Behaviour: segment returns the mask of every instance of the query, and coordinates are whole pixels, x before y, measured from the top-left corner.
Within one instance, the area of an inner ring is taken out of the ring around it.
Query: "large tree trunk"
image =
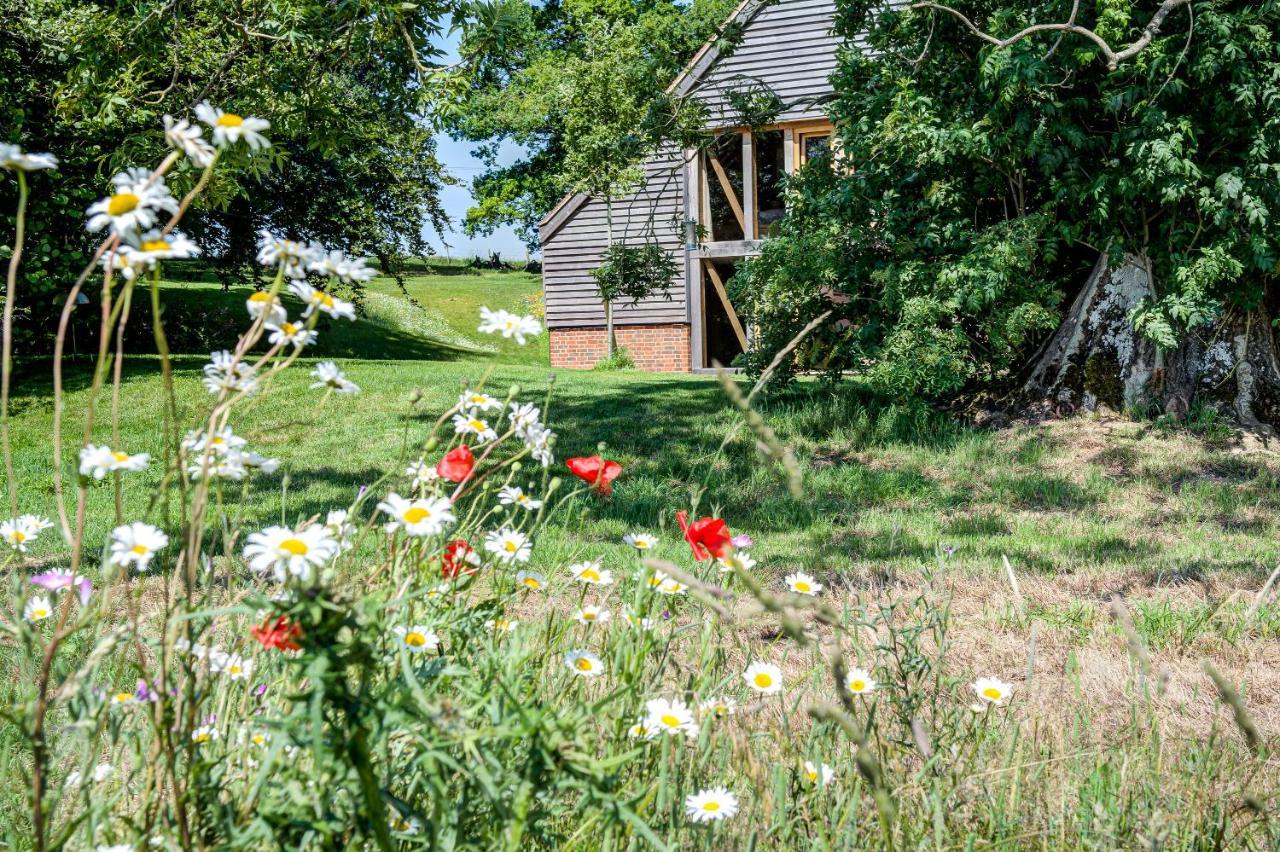
[[[1280,428],[1280,359],[1266,304],[1253,312],[1229,311],[1215,322],[1190,330],[1175,349],[1163,351],[1134,331],[1129,314],[1153,289],[1147,262],[1142,256],[1128,256],[1113,268],[1101,257],[1057,330],[1030,363],[1030,371],[1022,389],[1028,400],[1048,400],[1061,411],[1092,410],[1104,405],[1115,410],[1185,416],[1195,405],[1211,407],[1250,429],[1268,433]]]

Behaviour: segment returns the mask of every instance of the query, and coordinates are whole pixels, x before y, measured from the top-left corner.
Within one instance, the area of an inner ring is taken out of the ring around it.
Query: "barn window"
[[[783,182],[786,173],[785,136],[782,130],[755,133],[752,139],[754,155],[754,205],[756,224],[754,239],[773,235],[785,213]]]
[[[727,133],[717,138],[703,153],[702,181],[703,185],[703,222],[708,231],[707,238],[713,242],[733,241],[747,239],[744,184],[744,153],[741,133]]]

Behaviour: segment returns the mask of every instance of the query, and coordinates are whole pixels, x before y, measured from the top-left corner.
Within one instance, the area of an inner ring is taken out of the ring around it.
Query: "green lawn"
[[[475,333],[478,305],[526,309],[538,299],[538,279],[520,272],[414,276],[407,289],[428,311],[412,309],[380,278],[369,287],[368,319],[322,329],[315,356],[337,359],[363,394],[325,399],[307,388],[310,360],[237,411],[233,424],[255,450],[282,459],[281,474],[256,480],[241,521],[246,531],[348,505],[359,489],[415,457],[430,423],[467,387],[485,379],[499,393],[514,385],[540,396],[555,386],[547,418],[559,435],[556,458],[602,451],[625,466],[612,499],[582,502],[539,539],[532,567],[553,575],[571,560],[602,555],[610,566],[634,563],[621,535],[641,529],[661,535],[660,558],[685,552],[673,519],[701,483],[710,484],[701,511],[725,517],[735,533],[750,534],[760,582],[777,593],[787,573],[806,570],[828,587],[824,599],[847,612],[886,598],[906,599],[930,571],[950,598],[949,654],[962,666],[1012,677],[1037,731],[1037,743],[1025,757],[1070,752],[1065,791],[1096,787],[1107,802],[1129,790],[1102,753],[1106,736],[1138,730],[1129,700],[1115,700],[1132,671],[1125,641],[1107,609],[1113,596],[1123,597],[1158,670],[1169,673],[1166,719],[1170,767],[1205,759],[1197,743],[1232,727],[1199,665],[1205,658],[1245,687],[1249,712],[1268,737],[1280,728],[1280,609],[1272,599],[1251,615],[1247,609],[1280,557],[1277,466],[1271,457],[1120,419],[1083,418],[985,432],[965,427],[929,410],[876,404],[847,390],[807,382],[764,404],[766,420],[795,452],[804,471],[803,496],[794,500],[778,467],[763,460],[745,429],[721,455],[715,449],[738,419],[712,377],[548,370],[545,337],[525,350]],[[24,510],[53,517],[49,451],[52,410],[48,377],[28,364],[16,386],[14,430]],[[161,383],[155,358],[130,359],[121,398],[121,446],[131,452],[160,452]],[[228,346],[243,323],[243,292],[222,293],[215,285],[181,283],[165,289],[174,316],[209,320],[200,343]],[[758,611],[743,611],[733,640],[744,657],[754,645],[819,664],[788,644]],[[198,381],[207,346],[178,358],[179,404],[184,420],[194,423],[209,399]],[[90,494],[88,541],[96,549],[112,527],[112,488],[102,484]],[[81,366],[69,373],[68,423],[79,424],[89,378]],[[125,491],[125,516],[143,518],[145,486]],[[65,550],[47,533],[33,555],[57,563]],[[1189,776],[1170,801],[1196,801],[1205,791]],[[1160,767],[1166,757],[1144,736],[1140,760]],[[1161,779],[1151,775],[1139,796],[1164,796]],[[70,472],[79,440],[73,431],[63,463]],[[1007,555],[1019,584],[1016,594],[1000,562]],[[154,467],[130,486],[151,485],[160,477]],[[1266,789],[1277,773],[1266,769],[1255,788]],[[224,494],[230,507],[241,503],[238,487]],[[109,427],[102,425],[94,438],[109,443]]]

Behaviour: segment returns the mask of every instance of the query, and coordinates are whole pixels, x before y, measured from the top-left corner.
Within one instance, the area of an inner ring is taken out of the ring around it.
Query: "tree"
[[[583,67],[613,60],[630,90],[624,93],[638,116],[669,102],[663,91],[704,40],[716,32],[735,4],[734,0],[693,0],[687,4],[664,0],[573,0],[537,4],[527,0],[499,0],[479,7],[466,21],[460,46],[461,64],[445,74],[442,88],[451,94],[446,110],[449,129],[456,137],[477,142],[489,168],[471,184],[476,201],[464,224],[468,234],[488,233],[502,225],[513,224],[531,249],[537,247],[537,223],[575,183],[565,170],[571,159],[584,159],[567,140],[571,109],[580,112],[587,94],[577,91],[575,80],[592,81]],[[510,165],[498,166],[498,152],[504,142],[519,146],[526,152]],[[610,122],[620,133],[612,140],[626,145],[637,129]],[[606,148],[610,142],[603,132],[583,127]]]
[[[163,115],[187,116],[202,99],[271,120],[271,149],[240,161],[216,181],[189,224],[227,275],[251,256],[255,228],[266,226],[375,254],[388,266],[404,252],[425,253],[423,229],[447,226],[438,193],[446,178],[437,160],[429,116],[435,98],[430,63],[441,21],[455,12],[453,0],[411,4],[388,0],[335,4],[309,0],[198,0],[92,5],[75,0],[0,0],[0,140],[56,153],[62,162],[58,193],[33,197],[30,214],[36,244],[28,247],[24,286],[25,329],[37,328],[89,255],[82,213],[102,193],[111,174],[129,166],[156,163],[162,155],[156,131]],[[189,170],[172,176],[177,191],[188,189],[197,176]],[[7,217],[13,207],[7,186],[0,190],[0,208]]]
[[[816,167],[797,181],[787,224],[740,283],[751,319],[765,331],[757,362],[788,340],[788,332],[829,308],[835,319],[819,333],[826,352],[806,364],[853,371],[888,393],[946,398],[987,391],[1080,404],[1184,412],[1194,404],[1213,404],[1250,425],[1280,424],[1280,363],[1274,338],[1280,178],[1280,4],[1207,0],[1165,3],[1106,0],[1088,8],[1061,0],[1026,3],[986,0],[878,13],[879,4],[843,3],[839,25],[846,36],[869,31],[870,53],[848,52],[837,73],[834,113],[841,136],[843,162]]]

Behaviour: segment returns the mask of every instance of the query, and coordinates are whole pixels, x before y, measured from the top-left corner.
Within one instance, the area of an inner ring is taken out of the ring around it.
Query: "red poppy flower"
[[[471,546],[465,540],[460,539],[449,542],[444,551],[442,573],[445,578],[453,579],[461,575],[471,575],[477,573],[477,568],[481,560]]]
[[[475,459],[468,445],[461,445],[446,454],[437,465],[437,473],[444,479],[451,482],[460,483],[470,477],[475,465]]]
[[[622,473],[622,467],[618,462],[604,459],[599,456],[569,458],[565,464],[575,476],[592,485],[598,493],[608,495],[612,493],[611,483]]]
[[[269,617],[261,626],[251,628],[250,632],[253,638],[266,648],[273,648],[283,651],[301,651],[301,646],[294,640],[302,637],[302,631],[298,625],[289,623],[287,617],[282,615],[272,624]]]
[[[727,554],[732,548],[732,537],[724,520],[710,517],[703,517],[689,524],[686,511],[677,511],[677,519],[686,540],[689,544],[696,559],[703,560],[713,557],[719,558]]]

